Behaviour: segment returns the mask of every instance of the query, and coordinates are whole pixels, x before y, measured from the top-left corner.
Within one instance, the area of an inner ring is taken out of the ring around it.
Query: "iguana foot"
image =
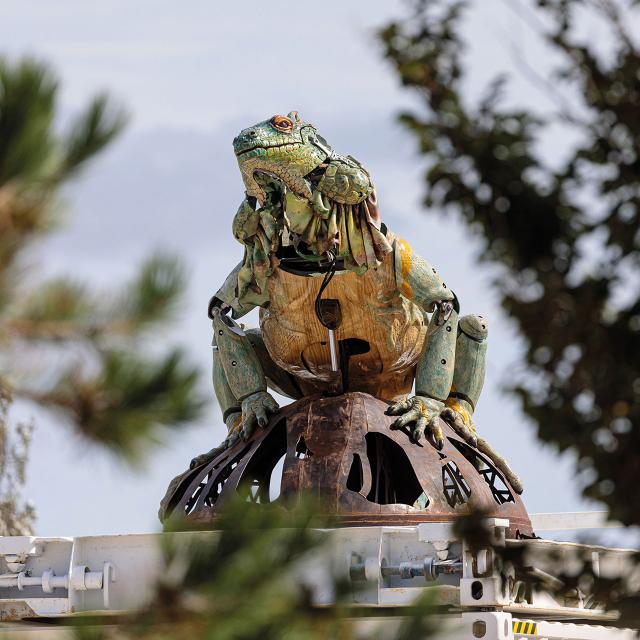
[[[386,415],[401,416],[391,424],[391,429],[399,429],[412,423],[411,434],[414,440],[418,443],[425,433],[432,438],[434,444],[439,451],[444,447],[444,437],[439,424],[439,417],[444,405],[440,401],[430,398],[419,396],[415,396],[393,404],[385,411]]]
[[[267,426],[269,420],[269,415],[279,412],[279,406],[275,399],[267,392],[262,391],[251,394],[241,402],[242,414],[242,428],[240,434],[243,440],[248,440],[254,432],[257,424],[261,427]]]
[[[190,463],[191,470],[210,461],[225,450],[231,447],[240,439],[247,440],[255,430],[256,424],[262,427],[266,426],[269,420],[269,415],[279,411],[279,406],[273,397],[268,392],[257,392],[247,397],[242,403],[242,412],[234,412],[228,415],[226,422],[228,433],[227,437],[222,444],[192,459]]]

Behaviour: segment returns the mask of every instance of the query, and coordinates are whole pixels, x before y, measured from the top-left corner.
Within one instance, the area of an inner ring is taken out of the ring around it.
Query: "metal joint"
[[[450,301],[440,301],[435,303],[436,309],[435,311],[436,313],[435,325],[439,327],[444,325],[451,315],[454,310],[454,304]]]

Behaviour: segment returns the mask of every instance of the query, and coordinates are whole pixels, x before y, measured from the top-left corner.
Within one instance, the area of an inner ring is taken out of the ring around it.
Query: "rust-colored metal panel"
[[[265,503],[277,504],[283,496],[311,495],[321,498],[327,515],[339,526],[370,525],[412,525],[417,523],[450,521],[479,507],[492,517],[509,518],[511,536],[532,536],[533,531],[523,502],[488,458],[466,443],[445,423],[440,423],[446,440],[441,452],[429,442],[414,443],[407,430],[392,430],[390,426],[394,419],[384,414],[387,404],[365,393],[355,392],[332,397],[315,396],[304,398],[282,409],[265,428],[257,431],[248,442],[240,442],[205,465],[187,472],[173,482],[165,501],[167,514],[183,514],[190,520],[215,525],[217,511],[229,496],[241,490],[258,508]],[[278,499],[268,495],[272,471],[283,455],[284,463]]]

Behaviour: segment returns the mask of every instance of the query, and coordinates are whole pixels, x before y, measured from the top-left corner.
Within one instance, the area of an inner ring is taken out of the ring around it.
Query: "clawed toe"
[[[518,476],[512,472],[513,473],[507,474],[507,479],[509,483],[517,494],[520,495],[523,493],[523,486],[522,482]]]
[[[204,464],[207,460],[206,454],[204,454],[193,458],[190,462],[189,469],[194,469],[202,464]]]
[[[475,448],[477,447],[477,437],[472,428],[469,427],[459,413],[448,407],[442,410],[441,416],[454,430],[458,435],[464,439],[466,443]]]
[[[388,415],[400,415],[389,427],[395,430],[407,427],[413,441],[417,444],[426,436],[438,450],[442,450],[444,446],[444,437],[439,424],[439,416],[443,408],[442,402],[436,400],[419,396],[415,396],[390,405],[385,412]]]
[[[437,419],[430,422],[429,431],[432,437],[434,444],[438,451],[441,451],[444,447],[444,436],[442,430],[439,425]]]
[[[223,451],[227,448],[226,441],[223,444],[213,449],[208,452],[195,457],[191,461],[189,467],[190,470],[194,469],[207,463],[211,461]]]

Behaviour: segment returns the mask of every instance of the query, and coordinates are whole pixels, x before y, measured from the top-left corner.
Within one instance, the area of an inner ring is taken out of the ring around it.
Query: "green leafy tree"
[[[612,518],[640,525],[640,494],[630,489],[640,484],[640,369],[637,355],[640,351],[640,117],[640,51],[628,26],[637,18],[638,3],[627,0],[545,0],[504,4],[522,11],[558,63],[554,73],[544,78],[536,74],[534,63],[527,73],[557,104],[557,112],[547,115],[508,106],[502,98],[509,81],[498,77],[475,104],[465,96],[465,44],[460,34],[469,2],[438,0],[412,2],[409,16],[386,26],[379,34],[385,54],[404,86],[418,97],[419,105],[400,116],[427,161],[425,204],[448,215],[457,214],[482,241],[481,259],[499,267],[494,283],[506,312],[516,323],[526,343],[521,376],[511,390],[521,398],[524,411],[536,422],[540,438],[562,450],[575,450],[586,496],[606,502]],[[541,137],[558,121],[571,131],[576,141],[557,155],[567,160],[557,169],[538,153]],[[586,13],[608,29],[610,38],[591,41],[578,29]]]
[[[56,132],[58,82],[47,65],[31,60],[14,63],[0,60],[0,399],[0,489],[10,505],[23,474],[25,450],[8,444],[15,437],[27,444],[24,428],[12,434],[6,415],[10,399],[26,399],[50,410],[86,437],[134,461],[149,444],[157,440],[163,426],[178,426],[197,418],[204,403],[196,392],[198,372],[178,349],[149,356],[149,336],[169,321],[185,287],[185,275],[178,259],[161,253],[148,258],[132,281],[111,291],[96,291],[74,277],[47,280],[25,265],[33,257],[34,243],[45,238],[61,223],[63,210],[59,196],[60,188],[78,175],[89,162],[115,139],[126,121],[121,111],[115,109],[104,95],[96,97],[63,134]]]

